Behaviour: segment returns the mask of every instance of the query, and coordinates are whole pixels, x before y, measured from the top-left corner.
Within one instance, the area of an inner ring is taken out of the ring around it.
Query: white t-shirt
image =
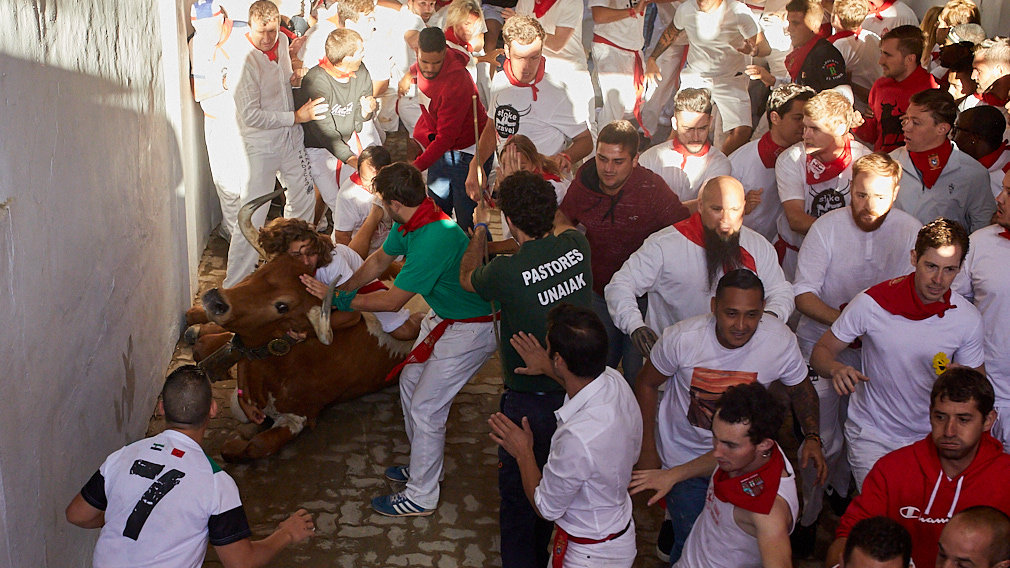
[[[736,507],[715,497],[714,490],[714,481],[710,481],[707,491],[705,508],[694,524],[685,543],[682,557],[675,566],[682,568],[759,568],[763,566],[761,554],[756,537],[747,534],[735,521],[734,512]],[[790,533],[798,520],[799,502],[796,484],[796,478],[791,464],[777,445],[775,450],[783,454],[786,476],[781,478],[776,494],[785,501],[791,514],[789,528]]]
[[[725,0],[716,8],[710,12],[703,12],[699,9],[697,0],[687,0],[677,8],[674,18],[675,27],[687,33],[690,47],[688,51],[685,70],[706,77],[718,77],[733,76],[744,71],[745,66],[750,62],[748,57],[737,51],[734,46],[742,46],[745,39],[752,38],[760,32],[759,24],[752,12],[746,5],[736,0]]]
[[[606,23],[594,22],[594,34],[598,35],[627,50],[640,51],[644,45],[644,17],[637,16],[635,17],[623,17],[615,21]],[[636,3],[631,0],[586,0],[586,10],[591,13],[593,7],[602,7],[623,10],[634,8]]]
[[[167,430],[161,434],[135,442],[110,455],[82,491],[82,496],[93,506],[105,511],[105,522],[95,548],[93,564],[104,568],[129,567],[197,568],[202,565],[208,542],[217,545],[231,544],[251,535],[236,485],[232,478],[207,456],[195,440],[175,430]]]
[[[551,50],[545,45],[543,49],[543,54],[548,60],[557,59],[570,63],[580,70],[587,70],[587,57],[583,46],[582,23],[584,8],[582,0],[557,0],[551,8],[541,17],[537,19],[547,34],[556,34],[558,27],[570,28],[574,30],[568,41],[557,51]],[[519,14],[534,15],[535,0],[519,0],[514,10]]]
[[[402,35],[398,38],[391,38],[389,28],[380,25],[378,6],[372,13],[365,15],[359,15],[358,20],[345,22],[345,27],[358,32],[362,37],[364,52],[362,63],[369,74],[373,82],[390,80],[393,63],[393,50],[404,43]],[[387,13],[392,11],[391,9],[383,8]]]
[[[994,224],[979,230],[971,235],[969,251],[953,286],[956,291],[971,299],[981,313],[985,331],[984,345],[986,370],[994,387],[997,402],[1002,405],[1010,404],[1010,316],[1010,239],[998,235],[1005,229],[1001,226]]]
[[[849,36],[835,40],[833,44],[841,54],[845,62],[846,71],[851,74],[853,83],[869,89],[877,79],[881,77],[883,73],[878,63],[880,38],[875,34],[867,30],[860,30],[858,35]]]
[[[646,323],[657,333],[673,323],[710,312],[710,299],[714,296],[716,284],[723,273],[720,267],[710,285],[704,249],[688,239],[673,226],[656,232],[645,240],[642,246],[627,259],[605,288],[608,309],[615,325],[628,335]],[[785,278],[772,245],[760,235],[744,226],[740,232],[740,244],[754,259],[757,274],[764,284],[766,299],[766,309],[785,319],[793,312],[794,304],[792,288]],[[649,305],[644,321],[635,298],[647,293]]]
[[[715,402],[727,388],[739,384],[757,382],[766,386],[777,380],[788,386],[797,385],[807,377],[808,370],[797,345],[796,338],[786,325],[773,316],[765,315],[748,343],[738,349],[727,349],[717,341],[714,314],[705,314],[688,319],[666,328],[651,352],[650,359],[657,370],[670,379],[660,404],[657,425],[657,444],[664,468],[671,468],[699,457],[712,449],[711,424]]]
[[[337,244],[333,249],[331,262],[327,265],[317,268],[315,278],[321,282],[329,284],[337,277],[337,285],[345,283],[364,262],[359,254],[345,245]],[[388,334],[407,321],[411,312],[404,307],[395,312],[372,312],[381,325],[383,330]]]
[[[889,31],[897,27],[904,25],[908,25],[919,26],[919,21],[913,10],[906,4],[900,0],[898,0],[889,7],[881,12],[879,16],[872,13],[868,14],[862,25],[862,29],[874,33],[880,38]]]
[[[325,42],[331,32],[337,29],[336,25],[327,19],[320,19],[316,25],[311,27],[304,35],[305,39],[301,49],[298,54],[304,65],[309,68],[316,66],[319,60],[325,57]]]
[[[793,289],[795,294],[812,293],[830,307],[838,309],[862,291],[877,283],[907,274],[910,270],[910,252],[913,248],[921,223],[903,211],[892,208],[879,228],[871,232],[865,232],[856,225],[849,206],[825,214],[814,222],[800,249]],[[802,314],[796,332],[804,356],[809,357],[812,347],[829,327]]]
[[[338,231],[345,231],[354,234],[360,229],[370,212],[373,204],[380,203],[379,198],[372,194],[349,178],[342,184],[336,200],[336,209],[333,215],[334,229]],[[369,254],[380,248],[392,226],[392,221],[386,212],[370,242],[369,249]]]
[[[732,173],[732,167],[729,160],[721,150],[712,146],[704,156],[684,155],[674,149],[672,141],[665,141],[643,152],[639,157],[639,164],[661,176],[682,201],[696,199],[702,185],[711,178]]]
[[[565,396],[565,402],[555,413],[558,426],[551,440],[549,457],[543,469],[543,476],[534,493],[534,502],[545,519],[554,521],[570,534],[585,538],[599,539],[620,531],[627,526],[632,515],[632,502],[627,490],[634,464],[638,460],[642,437],[641,412],[631,388],[621,374],[609,367],[571,398]]]
[[[782,152],[776,162],[776,179],[781,204],[791,200],[803,200],[803,212],[816,218],[830,211],[849,206],[851,187],[851,165],[835,178],[822,181],[812,185],[807,183],[806,145],[801,141]],[[804,237],[791,229],[784,213],[778,221],[779,235],[790,245],[800,247]],[[861,157],[872,152],[868,147],[853,139],[850,146],[853,163]]]
[[[562,84],[558,82],[546,71],[542,79],[537,84],[537,100],[533,101],[533,90],[529,87],[512,86],[504,73],[496,73],[492,80],[488,116],[494,126],[497,136],[497,148],[499,151],[510,136],[517,134],[528,136],[541,154],[549,156],[562,151],[570,140],[588,129],[588,109],[572,103]]]
[[[930,392],[938,374],[937,368],[941,359],[971,367],[978,367],[984,363],[982,319],[977,309],[958,293],[952,293],[950,301],[956,308],[945,311],[944,317],[933,316],[916,321],[888,312],[863,291],[854,298],[830,328],[836,338],[847,343],[862,337],[862,371],[870,380],[858,385],[849,402],[848,421],[861,430],[861,437],[881,441],[896,448],[921,439],[931,432],[929,417]]]
[[[769,168],[765,167],[758,152],[759,139],[755,139],[736,150],[728,157],[732,170],[731,175],[743,184],[745,192],[759,189],[763,190],[760,204],[749,214],[744,216],[744,225],[761,234],[770,242],[774,242],[777,232],[777,221],[782,212],[781,202],[779,198],[775,176],[775,167]]]

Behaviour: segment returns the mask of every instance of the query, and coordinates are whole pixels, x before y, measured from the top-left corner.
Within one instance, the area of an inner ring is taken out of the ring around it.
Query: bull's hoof
[[[184,331],[183,338],[187,345],[194,346],[198,340],[200,336],[200,332],[201,324],[195,324],[191,325]]]
[[[246,463],[252,461],[253,458],[249,456],[249,441],[239,438],[232,438],[224,443],[221,448],[221,454],[223,459],[229,463]]]

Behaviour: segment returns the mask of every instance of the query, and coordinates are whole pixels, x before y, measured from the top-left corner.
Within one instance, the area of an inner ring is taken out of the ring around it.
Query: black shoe
[[[826,499],[834,514],[840,517],[843,516],[848,506],[851,502],[851,497],[842,497],[837,491],[832,488],[829,488],[825,491]]]
[[[797,524],[790,537],[793,558],[805,559],[813,555],[816,540],[817,528],[817,522],[809,526],[804,526]]]
[[[662,524],[658,536],[656,550],[657,557],[667,564],[670,562],[670,556],[674,543],[674,531],[671,519],[665,519]]]

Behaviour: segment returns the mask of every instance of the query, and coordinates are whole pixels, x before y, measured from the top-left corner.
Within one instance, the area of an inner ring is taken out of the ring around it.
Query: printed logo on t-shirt
[[[695,367],[692,373],[690,389],[690,401],[687,415],[691,426],[711,430],[715,409],[715,403],[727,389],[736,385],[753,383],[757,381],[758,374],[754,372],[710,369],[699,367]]]
[[[950,358],[943,352],[937,352],[932,359],[932,366],[936,375],[940,375],[948,369],[950,365]]]
[[[514,135],[518,132],[520,119],[523,116],[527,115],[532,109],[532,104],[521,112],[510,105],[501,105],[496,108],[495,115],[495,126],[498,136],[502,138],[507,138]]]
[[[348,116],[352,113],[353,109],[353,102],[345,105],[337,105],[331,106],[330,115],[344,117]]]
[[[903,130],[901,122],[903,111],[897,104],[883,103],[881,106],[881,112],[878,120],[881,133],[881,138],[883,145],[887,147],[904,145]]]
[[[811,187],[808,188],[808,193],[813,197],[810,208],[809,213],[812,217],[817,218],[826,213],[836,209],[843,208],[846,204],[846,200],[845,196],[849,194],[851,190],[848,180],[843,188],[830,188],[817,192]]]

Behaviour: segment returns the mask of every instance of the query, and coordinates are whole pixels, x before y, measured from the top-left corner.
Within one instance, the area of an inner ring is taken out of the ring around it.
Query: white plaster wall
[[[0,31],[0,333],[0,567],[88,567],[96,533],[67,525],[62,513],[65,506],[108,453],[144,434],[196,280],[193,269],[215,216],[215,199],[201,161],[202,126],[188,93],[184,27],[188,8],[187,0],[0,0],[5,22]]]

